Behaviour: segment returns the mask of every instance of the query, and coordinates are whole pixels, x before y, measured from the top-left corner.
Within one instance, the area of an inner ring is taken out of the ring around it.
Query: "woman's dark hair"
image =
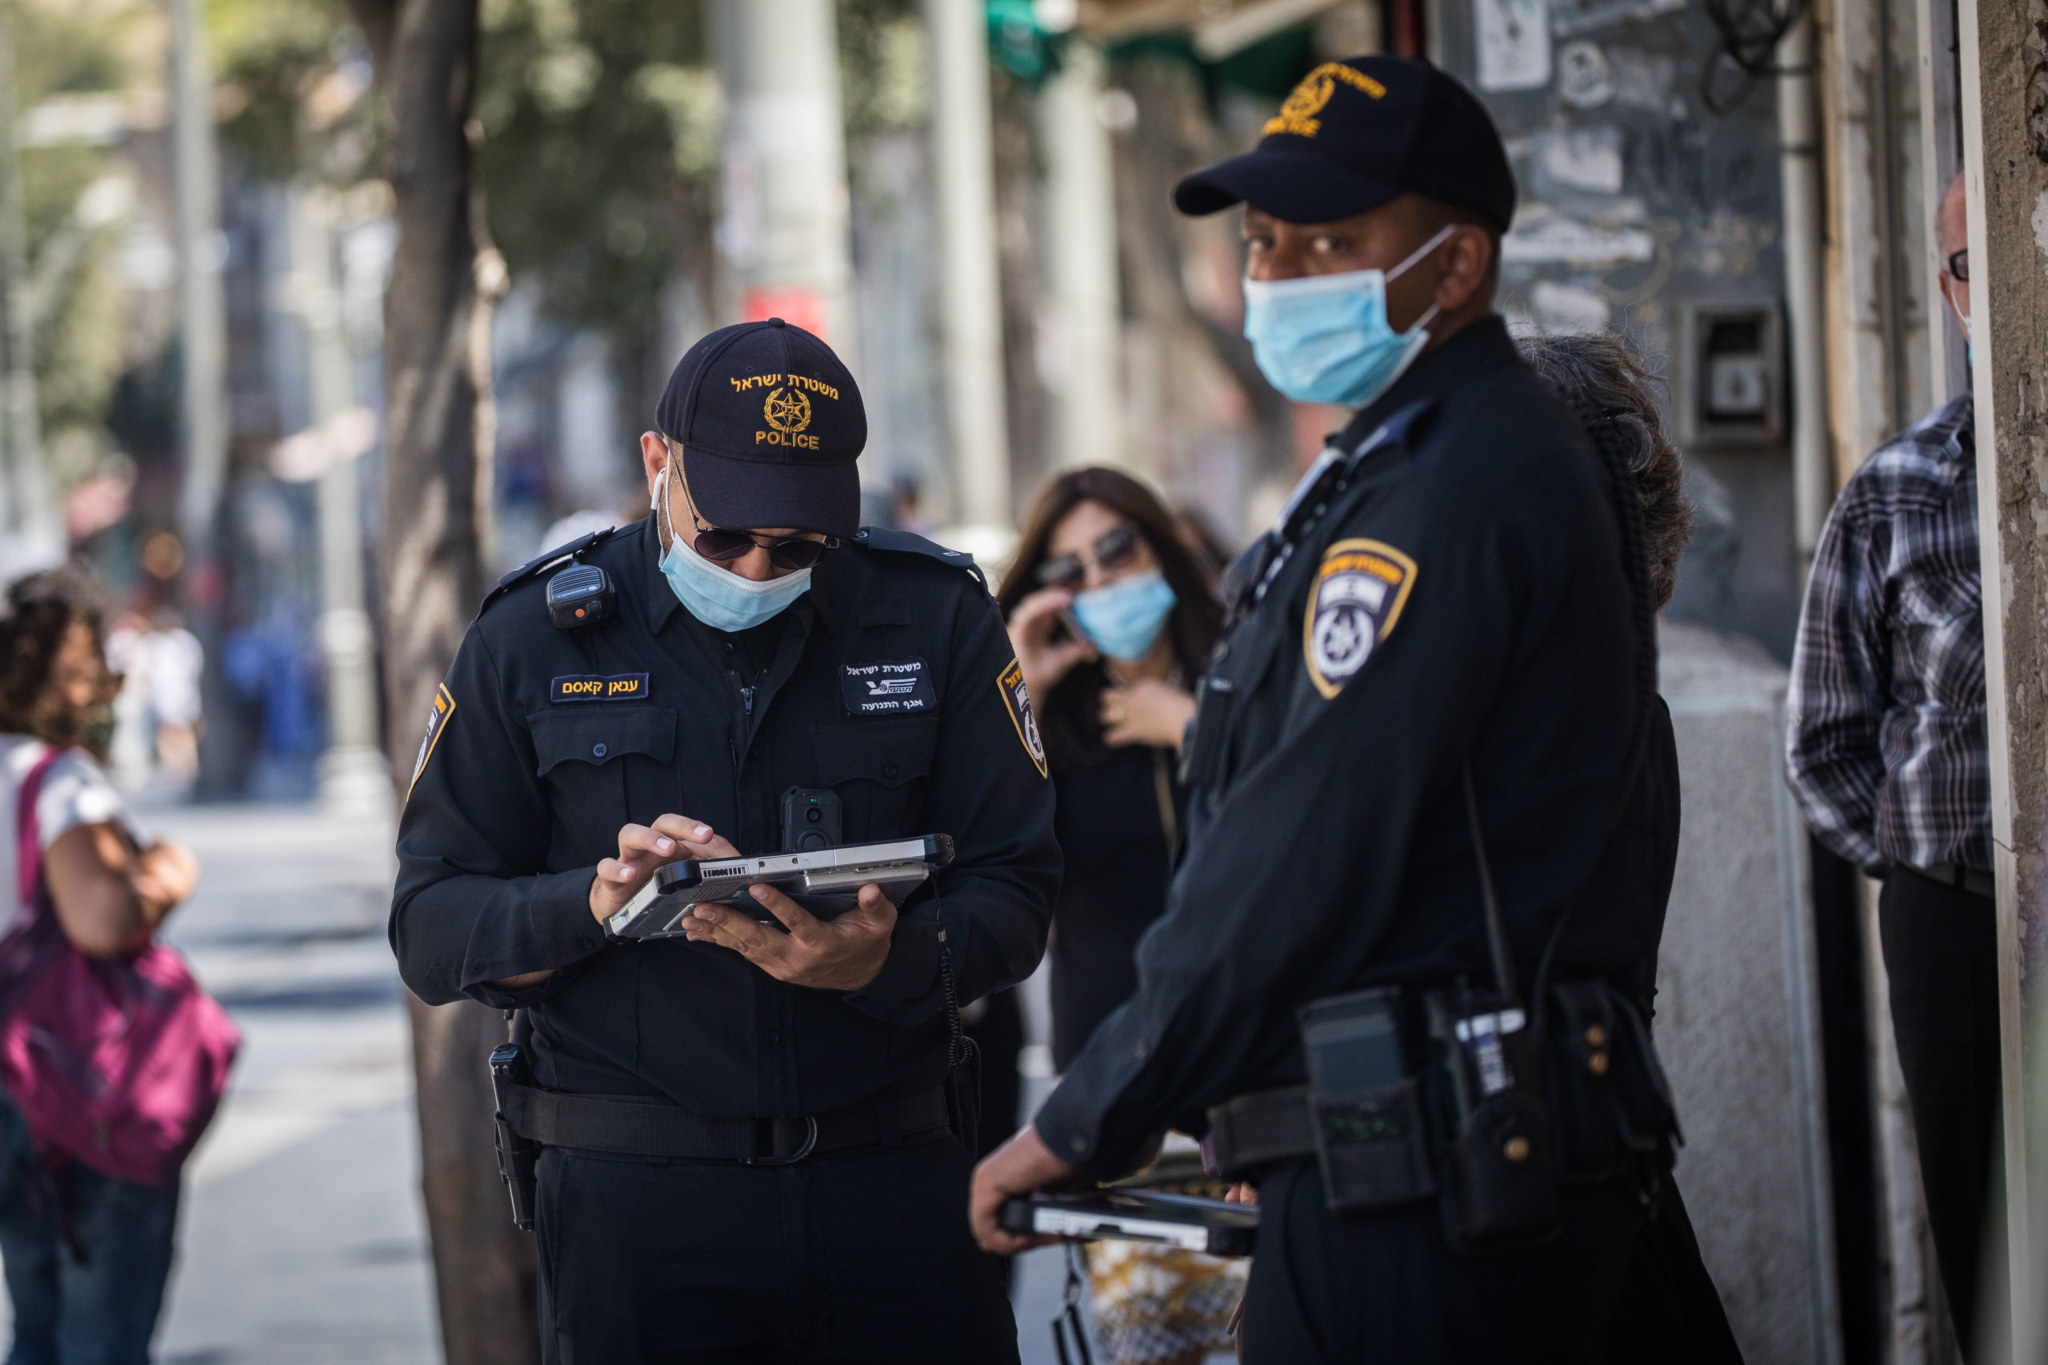
[[[1675,587],[1678,561],[1692,536],[1694,512],[1682,493],[1683,466],[1679,452],[1669,440],[1653,393],[1660,383],[1627,342],[1609,334],[1562,334],[1519,338],[1518,344],[1525,360],[1581,411],[1594,413],[1592,421],[1611,426],[1633,482],[1642,518],[1644,548],[1653,605],[1660,609],[1669,602]]]
[[[104,594],[95,579],[81,567],[68,565],[21,579],[8,590],[6,615],[0,617],[0,733],[30,735],[53,746],[91,745],[96,707],[83,710],[54,702],[48,691],[55,662],[72,627],[81,621],[92,629],[96,649],[103,647]]]
[[[1080,502],[1095,501],[1135,528],[1146,542],[1177,601],[1167,623],[1178,661],[1191,682],[1204,669],[1221,629],[1223,611],[1213,572],[1190,548],[1165,505],[1143,484],[1114,468],[1088,467],[1061,473],[1042,490],[1024,525],[1014,559],[997,592],[997,601],[1006,619],[1024,597],[1038,588],[1037,571],[1047,558],[1047,547],[1055,528]]]

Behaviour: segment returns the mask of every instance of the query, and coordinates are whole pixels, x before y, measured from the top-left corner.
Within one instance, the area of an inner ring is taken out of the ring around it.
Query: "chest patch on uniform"
[[[1043,778],[1048,773],[1045,750],[1039,730],[1032,712],[1027,688],[1020,662],[1013,659],[999,674],[997,682],[1000,693],[1023,745]]]
[[[644,672],[616,675],[570,675],[552,679],[550,701],[556,703],[642,700],[650,695],[650,675]]]
[[[442,684],[437,688],[424,737],[417,754],[415,766],[407,790],[408,797],[422,774],[440,738],[456,709],[456,704],[446,685]]]
[[[1303,628],[1304,656],[1310,679],[1324,698],[1334,698],[1351,677],[1363,668],[1377,644],[1393,631],[1418,571],[1413,559],[1383,542],[1366,539],[1346,539],[1333,543],[1324,553],[1308,599]]]
[[[924,712],[937,709],[936,691],[924,658],[896,661],[882,661],[842,665],[842,697],[846,711],[854,716],[880,716]]]

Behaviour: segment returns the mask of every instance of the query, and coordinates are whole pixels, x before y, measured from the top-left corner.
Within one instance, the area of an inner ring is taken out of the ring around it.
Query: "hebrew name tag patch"
[[[936,692],[924,658],[842,665],[842,697],[847,713],[857,716],[896,715],[929,711],[937,708]]]
[[[645,699],[650,693],[650,675],[646,673],[615,675],[572,675],[554,678],[551,685],[551,703],[621,701]]]

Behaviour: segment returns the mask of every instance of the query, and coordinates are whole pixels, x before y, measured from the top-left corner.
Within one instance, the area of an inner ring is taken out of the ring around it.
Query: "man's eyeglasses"
[[[1966,248],[1949,255],[1946,260],[1947,269],[1950,276],[1958,282],[1969,283],[1968,262],[1968,253]]]
[[[1120,525],[1105,532],[1092,544],[1093,562],[1104,571],[1114,571],[1128,566],[1136,556],[1140,543],[1139,532],[1127,525]],[[1041,586],[1076,590],[1086,579],[1088,561],[1077,553],[1048,558],[1037,568],[1036,577]]]

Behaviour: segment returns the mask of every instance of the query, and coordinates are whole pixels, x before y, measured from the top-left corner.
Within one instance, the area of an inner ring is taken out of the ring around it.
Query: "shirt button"
[[[1084,1154],[1087,1149],[1087,1139],[1080,1135],[1076,1135],[1071,1138],[1070,1145],[1072,1150],[1078,1154]]]
[[[898,775],[899,769],[897,764],[893,763],[888,763],[884,765],[883,772],[885,778],[893,779]]]
[[[1148,1047],[1147,1043],[1141,1040],[1136,1044],[1134,1049],[1135,1057],[1139,1060],[1145,1059],[1148,1053]]]
[[[594,745],[592,749],[592,754],[596,757],[601,759],[607,755],[608,751],[608,746],[601,742]]]
[[[730,642],[721,642],[721,649],[724,654],[730,656],[734,651],[734,645]]]
[[[780,1044],[782,1035],[778,1032],[770,1032],[767,1036],[767,1041],[772,1044]]]

